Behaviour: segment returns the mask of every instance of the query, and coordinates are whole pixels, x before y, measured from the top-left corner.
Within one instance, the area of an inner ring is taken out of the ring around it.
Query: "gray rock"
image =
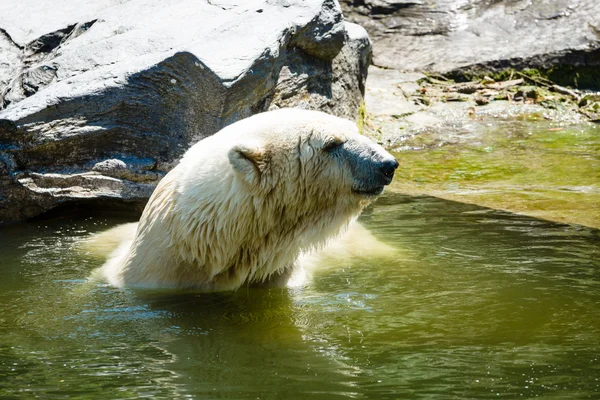
[[[499,70],[507,68],[519,69],[529,67],[546,69],[558,66],[589,67],[600,67],[600,2],[596,0],[469,0],[462,1],[446,0],[421,1],[367,0],[341,0],[346,18],[365,27],[371,36],[374,44],[373,61],[378,66],[407,71],[428,71],[444,73],[461,70]],[[600,77],[595,82],[600,86]]]
[[[297,32],[292,40],[292,44],[298,47],[308,54],[324,60],[333,60],[341,50],[345,42],[346,36],[344,26],[342,23],[343,17],[339,10],[339,4],[334,2],[326,2],[323,6],[328,10],[319,14],[308,24]]]
[[[292,106],[322,110],[354,120],[362,99],[371,49],[365,29],[344,22],[336,0],[256,1],[132,0],[116,2],[112,0],[56,2],[48,0],[6,0],[0,3],[0,119],[4,120],[0,125],[0,221],[14,221],[32,217],[65,202],[112,206],[120,202],[135,205],[136,209],[147,200],[154,186],[193,143],[244,117],[273,108]]]

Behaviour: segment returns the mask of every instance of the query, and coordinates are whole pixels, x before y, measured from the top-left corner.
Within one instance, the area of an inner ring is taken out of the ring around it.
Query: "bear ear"
[[[255,185],[259,183],[262,176],[266,170],[269,160],[269,153],[261,146],[258,143],[250,142],[237,144],[228,151],[228,156],[230,163],[236,171],[242,174],[247,182]]]

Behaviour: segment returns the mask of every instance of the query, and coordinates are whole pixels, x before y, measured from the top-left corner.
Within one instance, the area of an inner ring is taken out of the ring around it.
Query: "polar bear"
[[[320,112],[297,109],[281,109],[255,115],[228,126],[191,147],[177,166],[160,181],[144,210],[131,244],[123,244],[99,271],[113,285],[121,287],[190,289],[205,291],[235,290],[244,285],[271,283],[284,284],[289,277],[300,254],[322,246],[345,229],[369,203],[375,199],[391,181],[398,164],[394,157],[377,144],[360,134],[353,122]]]

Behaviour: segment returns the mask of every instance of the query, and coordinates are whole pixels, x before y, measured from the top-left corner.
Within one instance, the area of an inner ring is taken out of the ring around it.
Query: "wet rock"
[[[377,116],[386,115],[396,117],[413,113],[421,109],[412,102],[408,100],[420,87],[415,81],[423,77],[423,75],[414,73],[404,73],[397,71],[386,71],[375,67],[371,68],[368,80],[369,84],[365,98],[366,106],[370,113]]]
[[[381,67],[412,71],[426,71],[459,75],[483,74],[487,71],[497,71],[509,68],[519,69],[528,68],[551,69],[556,78],[575,79],[580,87],[600,86],[600,2],[593,0],[564,0],[542,1],[520,0],[470,0],[457,2],[452,0],[416,1],[341,0],[346,18],[365,27],[371,36],[374,44],[373,64]]]
[[[125,2],[75,0],[64,4],[46,0],[7,0],[0,3],[0,121],[0,185],[0,221],[20,220],[34,216],[62,203],[93,201],[94,207],[117,202],[143,204],[158,181],[193,143],[244,117],[273,108],[292,106],[322,110],[354,120],[361,103],[371,51],[368,35],[361,27],[344,22],[336,0],[280,1],[191,1],[132,0]]]
[[[515,100],[522,99],[530,99],[534,101],[540,100],[542,96],[538,88],[537,88],[533,86],[523,86],[518,89],[515,94],[514,97]]]
[[[476,96],[475,99],[476,104],[479,106],[481,106],[489,104],[490,100],[488,97],[480,96]]]
[[[365,133],[390,149],[404,148],[408,140],[428,132],[453,133],[458,134],[469,130],[472,124],[483,121],[500,123],[508,119],[528,120],[535,119],[570,124],[585,123],[589,120],[596,121],[597,117],[595,113],[600,110],[600,102],[595,102],[596,95],[588,92],[589,106],[577,105],[572,97],[551,91],[553,86],[539,87],[523,84],[527,79],[522,78],[484,84],[480,81],[456,83],[443,77],[435,78],[418,73],[384,69],[371,65],[367,84],[366,107],[362,125]],[[518,102],[514,98],[518,91],[520,95]],[[581,91],[569,90],[577,95]],[[476,88],[475,93],[469,88]],[[431,144],[434,148],[438,144]]]
[[[591,121],[596,123],[600,122],[600,93],[593,94],[588,94],[583,97],[579,102],[580,112],[587,116]]]

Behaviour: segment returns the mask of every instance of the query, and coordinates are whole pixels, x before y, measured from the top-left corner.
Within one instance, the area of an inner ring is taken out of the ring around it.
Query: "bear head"
[[[334,205],[363,206],[381,194],[385,186],[390,184],[398,165],[397,160],[380,146],[359,133],[355,124],[350,121],[318,112],[294,109],[283,109],[268,113],[272,119],[272,114],[279,114],[278,123],[268,128],[256,132],[232,146],[228,153],[229,162],[238,175],[255,195],[273,198],[290,204],[297,203],[303,199],[312,206],[318,203]],[[256,119],[259,126],[266,126],[258,121],[262,115],[251,117]]]

